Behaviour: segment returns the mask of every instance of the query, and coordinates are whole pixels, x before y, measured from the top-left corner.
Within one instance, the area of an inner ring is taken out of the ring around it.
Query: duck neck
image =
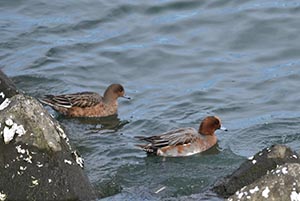
[[[104,96],[103,101],[105,104],[116,104],[117,102],[117,98],[109,96]]]
[[[113,93],[112,92],[110,89],[107,89],[104,93],[103,98],[103,102],[107,104],[115,103],[116,102],[118,97]]]
[[[206,128],[204,129],[202,126],[202,124],[199,128],[199,131],[198,132],[203,135],[209,135],[207,136],[211,135],[215,135],[214,132],[215,130],[214,129],[210,129]]]

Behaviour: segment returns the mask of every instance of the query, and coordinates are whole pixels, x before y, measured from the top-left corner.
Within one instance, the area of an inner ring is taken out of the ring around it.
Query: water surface
[[[57,94],[90,90],[102,93],[110,83],[122,83],[128,95],[132,97],[132,101],[120,100],[119,116],[97,119],[70,119],[59,116],[48,107],[69,133],[74,145],[81,153],[85,159],[85,171],[98,191],[104,192],[105,200],[220,200],[208,190],[216,180],[232,172],[241,162],[261,149],[276,143],[285,144],[298,151],[300,147],[300,114],[299,110],[300,62],[300,2],[280,0],[264,1],[221,1],[214,0],[192,1],[159,0],[149,1],[101,1],[97,0],[57,1],[12,0],[0,2],[0,68],[13,79],[17,86],[28,94],[37,97],[50,93]],[[197,128],[201,120],[208,115],[218,115],[223,119],[223,123],[230,131],[226,133],[218,132],[219,144],[209,152],[185,158],[171,158],[149,157],[133,145],[139,143],[133,137],[137,135],[149,136],[175,128],[189,126]]]

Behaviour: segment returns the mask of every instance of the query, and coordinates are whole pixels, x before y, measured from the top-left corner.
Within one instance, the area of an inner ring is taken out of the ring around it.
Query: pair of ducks
[[[174,157],[183,156],[187,156],[202,152],[209,149],[217,143],[217,139],[215,132],[217,129],[226,130],[226,128],[222,127],[220,118],[216,116],[207,116],[201,123],[198,131],[193,128],[181,128],[173,130],[157,135],[149,137],[137,136],[135,137],[139,139],[148,142],[148,144],[136,145],[148,153],[160,156]],[[84,92],[71,94],[57,95],[58,96],[50,95],[46,95],[44,98],[40,99],[41,102],[50,106],[58,112],[66,116],[73,117],[102,117],[117,114],[118,104],[117,99],[120,97],[131,99],[125,95],[125,92],[123,86],[119,84],[111,84],[104,93],[103,97],[94,92]]]

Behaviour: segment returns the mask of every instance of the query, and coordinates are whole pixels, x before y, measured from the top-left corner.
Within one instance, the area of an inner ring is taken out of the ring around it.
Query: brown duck
[[[181,128],[173,130],[157,135],[149,137],[139,136],[135,137],[139,139],[148,142],[148,144],[136,145],[141,148],[148,153],[166,157],[171,157],[188,156],[202,152],[207,150],[214,146],[217,142],[217,138],[214,132],[218,129],[224,130],[228,130],[222,126],[220,118],[216,116],[208,116],[202,121],[198,130],[189,127],[185,128]]]
[[[131,99],[129,97],[125,96],[125,92],[123,86],[119,84],[111,84],[104,93],[103,97],[97,93],[93,92],[83,92],[70,94],[56,95],[45,95],[45,97],[39,100],[43,103],[52,107],[53,109],[62,114],[69,117],[103,117],[113,115],[117,113],[118,108],[118,104],[117,100],[120,96],[127,99]]]

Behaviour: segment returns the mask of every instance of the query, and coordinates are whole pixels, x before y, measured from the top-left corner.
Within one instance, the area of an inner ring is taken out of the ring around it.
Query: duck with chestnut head
[[[202,152],[207,150],[214,146],[217,142],[217,137],[214,132],[218,129],[227,131],[227,129],[222,126],[220,118],[216,116],[208,116],[202,121],[200,125],[199,130],[189,127],[185,128],[181,128],[173,130],[157,135],[149,137],[137,136],[135,137],[139,139],[148,142],[147,144],[137,145],[139,147],[143,150],[150,154],[154,154],[160,156],[169,157],[173,157],[188,156]]]

